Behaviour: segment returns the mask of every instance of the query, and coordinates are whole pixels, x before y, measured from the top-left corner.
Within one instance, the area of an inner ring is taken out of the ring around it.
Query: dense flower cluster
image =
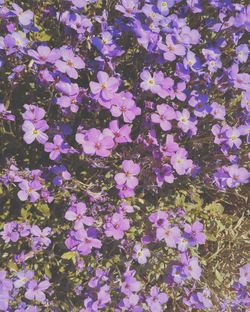
[[[246,311],[250,306],[250,298],[247,288],[250,278],[250,266],[243,254],[230,271],[230,276],[221,276],[219,264],[213,267],[217,283],[208,283],[207,267],[219,255],[227,249],[218,243],[214,232],[223,233],[226,243],[234,245],[238,230],[242,228],[239,244],[245,241],[245,211],[240,215],[230,210],[224,212],[221,203],[231,206],[227,196],[231,194],[243,208],[250,203],[246,193],[250,178],[249,164],[250,156],[250,59],[249,55],[250,7],[247,1],[215,0],[132,0],[106,1],[86,0],[38,1],[0,0],[0,133],[1,137],[0,176],[0,246],[1,250],[0,291],[0,311],[27,312],[50,311],[71,311],[88,312],[101,311],[130,312],[153,311]],[[225,282],[226,292],[219,292],[221,281]],[[226,227],[229,221],[236,228],[231,232]]]

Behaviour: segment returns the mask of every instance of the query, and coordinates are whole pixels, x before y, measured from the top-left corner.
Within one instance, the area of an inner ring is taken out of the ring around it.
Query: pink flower
[[[77,228],[83,224],[90,226],[93,225],[94,221],[95,220],[91,217],[86,216],[87,208],[85,204],[85,203],[80,202],[75,205],[68,210],[67,211],[64,218],[70,221],[75,221],[76,227]]]
[[[160,149],[164,156],[170,156],[179,149],[179,145],[178,144],[174,142],[174,138],[173,135],[169,135],[169,133],[166,138],[166,141],[164,145],[160,147]]]
[[[29,50],[27,54],[33,58],[37,64],[46,64],[46,62],[53,63],[60,57],[58,57],[58,53],[56,53],[56,51],[50,49],[49,47],[45,46],[39,46],[37,49],[37,51],[33,50]]]
[[[26,292],[25,293],[25,298],[27,298],[29,300],[35,300],[39,302],[43,302],[46,300],[46,296],[44,293],[44,291],[50,287],[50,285],[49,281],[46,280],[39,283],[35,280],[33,280],[28,283]]]
[[[239,283],[244,286],[247,286],[248,283],[250,283],[250,263],[248,263],[246,264],[240,268],[240,274]]]
[[[86,232],[86,230],[82,228],[77,231],[75,236],[76,238],[79,242],[77,249],[82,255],[86,255],[91,253],[92,248],[95,248],[100,249],[102,245],[101,241],[95,237],[95,234],[90,227]]]
[[[117,120],[114,120],[109,123],[109,130],[108,128],[104,129],[103,134],[112,137],[115,141],[117,143],[125,143],[130,142],[132,141],[130,137],[131,130],[130,126],[126,125],[125,125],[120,128],[119,129],[119,124]]]
[[[119,195],[121,199],[122,198],[133,197],[135,194],[134,189],[128,187],[127,184],[123,184],[121,185],[117,184],[116,187],[119,191]]]
[[[201,270],[202,272],[200,265],[199,267],[198,259],[195,257],[191,257],[193,258],[188,259],[187,263],[184,264],[186,264],[184,268],[184,273],[196,280],[199,280],[201,275]]]
[[[176,226],[172,227],[169,226],[168,222],[165,222],[163,226],[164,227],[161,227],[157,228],[156,235],[157,239],[160,240],[164,239],[167,245],[168,246],[174,248],[175,248],[181,237],[180,229]]]
[[[241,132],[236,128],[229,128],[226,132],[226,137],[228,138],[227,143],[232,149],[234,147],[239,148],[242,142],[240,138],[239,138],[241,134]]]
[[[146,91],[150,90],[153,93],[158,94],[160,91],[161,93],[161,84],[164,79],[164,77],[162,73],[155,73],[154,72],[153,77],[148,70],[144,70],[140,75],[140,77],[143,81],[140,85],[142,89]]]
[[[148,305],[150,308],[151,312],[161,312],[163,311],[162,306],[164,304],[168,301],[168,297],[166,293],[160,293],[158,288],[156,286],[152,286],[150,292],[150,297],[147,297],[146,301]]]
[[[117,78],[113,77],[109,77],[107,73],[102,71],[98,71],[97,76],[98,82],[95,82],[91,81],[90,84],[90,88],[94,99],[96,99],[103,106],[110,109],[111,103],[110,103],[115,93],[118,90],[119,86],[119,81]]]
[[[162,130],[167,131],[171,129],[172,127],[170,122],[168,121],[171,120],[172,120],[176,118],[176,114],[173,108],[170,106],[166,104],[160,104],[162,105],[157,105],[157,113],[153,113],[151,117],[153,123],[159,123]]]
[[[138,263],[143,264],[145,264],[147,262],[147,258],[150,257],[150,252],[148,248],[143,248],[143,246],[139,243],[134,246],[134,250],[133,259],[135,259]]]
[[[164,56],[165,60],[170,61],[174,61],[176,58],[176,56],[183,56],[186,54],[186,50],[184,46],[182,44],[178,44],[173,36],[169,35],[167,35],[166,38],[166,44],[164,44],[161,42],[158,43],[158,47],[163,51],[164,51]]]
[[[29,197],[31,202],[34,202],[39,199],[40,196],[38,192],[37,192],[41,187],[37,185],[38,184],[31,182],[26,181],[28,180],[24,180],[18,185],[21,190],[18,192],[18,196],[21,201],[26,201],[28,198]]]
[[[50,128],[45,120],[41,120],[37,122],[34,124],[30,121],[29,120],[25,120],[22,126],[23,131],[25,132],[24,137],[25,142],[28,144],[30,144],[34,142],[34,140],[37,140],[39,143],[44,144],[48,139],[48,135],[43,132]]]
[[[63,60],[57,60],[55,64],[56,67],[60,72],[65,73],[71,78],[76,79],[78,78],[78,73],[76,69],[82,69],[85,67],[85,63],[84,62],[79,56],[75,56],[73,51],[72,50],[67,48],[63,48],[61,51],[61,56]]]
[[[133,95],[129,92],[120,92],[122,93],[115,94],[111,102],[111,109],[110,109],[112,116],[117,117],[121,116],[122,115],[124,121],[130,123],[134,120],[136,116],[141,114],[141,108],[137,107],[133,99]]]
[[[185,149],[181,148],[178,151],[171,156],[171,163],[174,168],[179,175],[182,175],[187,174],[187,171],[192,168],[193,163],[192,160],[188,159],[187,158],[187,152]]]
[[[76,134],[76,141],[80,144],[82,145],[84,153],[88,154],[89,155],[95,155],[103,157],[108,157],[111,153],[111,151],[115,144],[112,137],[110,135],[106,135],[99,130],[95,128],[93,128],[84,133],[80,133]]]
[[[137,164],[136,164],[131,160],[124,160],[122,164],[122,167],[124,171],[124,173],[119,173],[115,175],[115,180],[118,185],[121,185],[126,184],[129,188],[134,189],[138,184],[138,180],[135,176],[139,174],[140,170],[140,166]]]
[[[59,160],[61,156],[61,154],[63,154],[67,153],[69,149],[69,145],[66,143],[64,141],[63,137],[60,135],[55,135],[53,139],[53,143],[47,142],[45,143],[44,147],[45,151],[50,153],[49,157],[50,157],[51,160]]]
[[[112,237],[117,240],[122,239],[124,235],[124,232],[128,230],[130,227],[129,220],[125,218],[124,218],[123,214],[115,213],[114,213],[112,217],[108,219],[108,220],[105,226],[105,233],[107,236],[108,237]]]

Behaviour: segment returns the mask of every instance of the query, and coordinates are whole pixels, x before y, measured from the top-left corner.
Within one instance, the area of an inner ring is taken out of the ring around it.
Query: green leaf
[[[224,210],[224,208],[220,203],[213,201],[215,202],[213,202],[210,204],[205,206],[204,210],[213,214],[219,215],[217,214],[223,214]]]
[[[69,260],[73,259],[71,260],[75,259],[76,255],[76,252],[72,251],[73,252],[67,252],[63,254],[62,254],[61,258],[64,259]]]
[[[50,209],[48,205],[46,204],[38,204],[36,208],[44,215],[42,216],[49,217],[50,217]]]
[[[13,262],[9,262],[8,264],[8,268],[17,272],[18,270],[18,269],[17,265]]]
[[[222,274],[217,270],[215,271],[215,275],[220,284],[222,283],[224,279]]]
[[[50,280],[52,277],[52,275],[48,264],[47,263],[44,267],[45,273],[48,277]]]

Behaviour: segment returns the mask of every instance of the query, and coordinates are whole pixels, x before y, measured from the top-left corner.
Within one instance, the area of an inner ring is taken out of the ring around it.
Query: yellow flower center
[[[151,85],[155,85],[153,84],[155,83],[153,79],[151,79],[147,82]]]

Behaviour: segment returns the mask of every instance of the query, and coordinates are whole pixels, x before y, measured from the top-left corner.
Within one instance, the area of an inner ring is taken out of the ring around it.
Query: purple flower
[[[150,90],[152,93],[156,94],[160,93],[162,88],[161,85],[164,79],[163,74],[158,73],[154,73],[153,76],[152,76],[148,70],[144,70],[140,75],[140,77],[143,81],[140,85],[143,90],[146,91]]]
[[[160,104],[162,105],[157,105],[157,113],[153,113],[151,117],[153,123],[159,123],[162,130],[167,131],[171,129],[172,127],[171,123],[168,121],[176,118],[176,114],[173,108],[170,106],[166,104]]]
[[[185,133],[186,133],[191,130],[195,128],[195,124],[197,124],[197,121],[193,121],[190,117],[190,114],[188,110],[186,109],[185,109],[181,112],[177,111],[176,114],[176,118],[178,121],[178,127]]]
[[[13,284],[11,280],[6,278],[7,274],[6,271],[2,270],[0,270],[0,292],[8,292],[12,290],[13,286]]]
[[[4,37],[0,37],[0,50],[6,51],[5,52],[7,56],[12,54],[16,52],[16,40],[9,34]]]
[[[65,144],[63,137],[60,135],[55,135],[53,139],[53,143],[47,142],[45,143],[44,148],[45,151],[50,153],[49,157],[50,157],[51,160],[58,160],[61,158],[61,154],[67,154],[69,150],[69,146],[66,142]]]
[[[226,142],[227,139],[226,134],[226,132],[231,128],[227,125],[223,125],[225,126],[221,127],[217,124],[213,126],[211,130],[214,136],[215,136],[214,143],[221,145],[221,144]]]
[[[171,228],[167,222],[165,223],[164,223],[163,227],[161,227],[157,228],[156,235],[157,239],[160,240],[164,239],[168,247],[170,247],[175,248],[177,243],[179,242],[181,236],[180,229],[176,226],[172,227]]]
[[[122,0],[121,3],[121,5],[117,4],[115,7],[115,9],[121,12],[126,17],[131,17],[135,15],[138,11],[138,4],[136,0]]]
[[[32,270],[28,270],[26,271],[20,271],[16,273],[17,280],[15,280],[14,285],[15,288],[20,288],[26,285],[27,283],[28,282],[32,280],[34,276],[34,272]]]
[[[184,274],[183,266],[181,265],[173,265],[171,268],[171,274],[170,278],[171,282],[173,281],[178,284],[182,284],[183,282],[187,277],[185,273]]]
[[[198,258],[194,257],[190,258],[187,258],[184,262],[185,266],[184,267],[184,271],[186,275],[191,277],[196,280],[199,280],[201,275],[201,271],[202,271],[198,263]]]
[[[40,143],[43,144],[48,140],[48,136],[43,132],[49,129],[49,127],[46,121],[45,120],[41,120],[35,123],[35,124],[28,120],[25,120],[22,126],[22,130],[25,132],[24,137],[24,139],[27,144],[31,144],[32,143],[36,140]]]
[[[112,148],[113,148],[115,144],[113,140],[112,136],[106,134],[95,128],[93,128],[84,133],[77,133],[76,136],[76,141],[80,144],[82,145],[84,153],[88,154],[89,155],[95,155],[103,157],[107,157],[111,154]]]
[[[238,186],[241,184],[247,184],[250,177],[250,172],[247,171],[247,169],[238,167],[236,164],[229,167],[228,167],[227,171],[229,176],[227,179],[227,185],[231,188],[233,188]]]
[[[121,309],[123,310],[137,312],[142,312],[144,311],[143,308],[137,305],[139,303],[140,297],[136,294],[131,293],[128,297],[126,297],[120,302],[119,307],[123,308]]]
[[[206,235],[202,232],[203,230],[203,226],[199,221],[195,221],[192,225],[186,224],[185,225],[184,230],[185,234],[189,234],[187,236],[190,241],[190,244],[194,246],[196,244],[205,244],[206,239]]]
[[[0,294],[0,302],[1,310],[4,311],[8,311],[9,304],[9,300],[11,300],[11,298],[10,294],[6,291],[1,291]]]
[[[168,297],[166,293],[160,293],[158,288],[156,286],[152,286],[150,292],[150,297],[148,297],[147,296],[146,301],[149,307],[152,312],[162,312],[163,310],[162,305],[163,305],[167,302],[169,297]]]
[[[232,148],[234,147],[239,148],[242,142],[240,138],[239,138],[241,134],[239,130],[236,128],[229,128],[226,132],[227,141],[226,143]]]
[[[102,244],[100,240],[96,238],[96,234],[95,231],[90,228],[86,231],[86,230],[82,228],[77,231],[75,235],[76,238],[79,242],[77,249],[80,253],[80,254],[85,255],[90,254],[93,248],[101,249]]]
[[[242,98],[241,101],[241,107],[244,108],[249,112],[250,112],[250,91],[246,92],[243,92]]]
[[[188,159],[187,158],[187,152],[185,149],[181,148],[171,156],[171,163],[174,168],[179,175],[182,175],[187,174],[188,170],[191,169],[191,168],[193,164],[192,160]]]
[[[12,290],[13,286],[12,281],[8,279],[6,279],[6,271],[2,270],[0,270],[0,305],[1,303],[0,309],[3,311],[8,311],[9,299],[10,301],[11,297],[9,293]]]
[[[240,274],[239,283],[243,285],[243,286],[247,286],[248,283],[250,283],[250,263],[248,263],[246,264],[240,268]]]
[[[70,0],[72,3],[74,5],[78,8],[84,8],[86,5],[88,1],[86,0]]]
[[[134,277],[135,271],[127,271],[124,275],[125,280],[124,281],[121,286],[121,292],[128,296],[133,295],[131,294],[136,293],[140,291],[141,287],[141,283]]]
[[[133,188],[130,188],[126,185],[128,184],[117,184],[116,187],[119,191],[119,195],[121,199],[122,198],[132,197],[136,194],[135,193]]]
[[[25,104],[24,107],[26,109],[25,113],[22,114],[23,119],[31,121],[34,123],[38,123],[37,122],[42,120],[44,117],[46,113],[44,109],[39,107],[35,105],[31,105]]]
[[[239,68],[238,64],[233,64],[233,65],[231,69],[230,75],[232,79],[234,86],[234,87],[248,92],[249,90],[250,92],[250,75],[246,73],[239,73]]]
[[[226,111],[224,106],[220,105],[216,102],[213,102],[211,105],[211,112],[210,112],[212,116],[216,119],[220,120],[224,120],[225,119]]]
[[[161,227],[165,222],[167,226],[168,224],[169,226],[169,224],[167,220],[168,214],[166,212],[162,211],[158,211],[153,213],[149,216],[150,223],[151,222],[153,223],[155,227]]]
[[[43,303],[46,299],[46,295],[45,295],[44,291],[50,287],[50,285],[49,281],[45,280],[39,283],[35,280],[32,280],[28,283],[27,288],[27,289],[25,293],[25,298],[27,298],[29,300],[35,300]]]
[[[39,193],[37,191],[41,189],[41,187],[40,185],[35,183],[36,182],[30,182],[26,180],[24,180],[18,185],[21,190],[18,192],[18,196],[21,201],[25,201],[29,198],[31,202],[33,202],[37,201],[40,197]]]
[[[106,135],[106,134],[114,139],[116,143],[125,143],[133,141],[130,139],[131,128],[129,125],[125,125],[120,128],[119,129],[119,125],[118,120],[114,120],[109,123],[109,129],[104,129],[103,134]]]
[[[122,167],[124,171],[124,173],[119,173],[115,175],[115,180],[118,185],[121,185],[126,184],[129,188],[134,189],[138,184],[138,180],[135,176],[139,174],[140,170],[140,166],[137,164],[136,164],[131,160],[124,160],[122,163]]]
[[[105,233],[107,236],[108,237],[112,237],[116,240],[119,240],[123,238],[124,234],[124,232],[128,230],[130,227],[129,220],[125,218],[124,217],[123,215],[118,213],[114,213],[107,221],[105,225]]]
[[[184,101],[186,100],[186,94],[184,92],[186,89],[186,83],[184,82],[178,82],[171,91],[170,93],[171,99],[174,99],[175,97],[179,100],[183,102]]]
[[[121,116],[122,114],[124,122],[126,122],[130,123],[134,120],[136,116],[141,114],[141,108],[137,107],[133,99],[133,95],[129,92],[121,92],[116,94],[115,94],[112,100],[111,101],[111,105],[112,105],[110,109],[112,116],[117,117]]]
[[[174,175],[172,173],[172,167],[170,165],[164,164],[161,168],[157,168],[155,171],[156,175],[156,181],[158,186],[160,187],[162,186],[164,182],[169,183],[173,183],[175,179]]]
[[[17,4],[13,3],[12,6],[14,10],[13,12],[15,13],[18,18],[20,25],[27,27],[28,26],[31,24],[34,16],[34,13],[30,10],[23,11],[23,9],[19,6]]]
[[[71,49],[63,48],[61,50],[61,54],[62,60],[57,60],[55,63],[56,68],[60,71],[60,72],[65,73],[71,78],[76,79],[78,78],[78,74],[77,69],[81,69],[85,68],[85,64],[83,60],[79,56],[75,56],[73,51]]]
[[[133,259],[134,259],[140,264],[145,264],[147,262],[147,258],[151,256],[150,252],[148,248],[143,248],[143,247],[140,243],[136,243],[134,247]]]
[[[75,221],[76,227],[77,229],[78,225],[84,224],[89,226],[93,225],[94,221],[94,219],[85,215],[87,211],[87,207],[86,207],[85,203],[80,202],[73,206],[68,210],[67,211],[64,218],[70,221]]]
[[[26,35],[24,33],[20,32],[14,32],[13,31],[12,36],[15,40],[16,42],[16,46],[21,50],[28,45],[29,41],[26,37]]]
[[[0,103],[0,119],[11,121],[14,121],[15,120],[15,116],[11,114],[11,111],[6,110],[5,106],[3,106],[5,105]]]
[[[71,179],[71,174],[69,173],[64,165],[56,165],[52,168],[52,172],[56,175],[53,180],[53,184],[58,186],[62,185],[64,180],[67,181]]]
[[[117,78],[113,77],[109,77],[109,76],[106,72],[100,71],[97,74],[97,76],[98,82],[95,82],[91,81],[90,84],[90,88],[94,99],[96,99],[102,105],[107,108],[111,108],[111,104],[110,102],[114,96],[119,87],[119,81]]]
[[[184,65],[186,68],[190,68],[192,71],[196,72],[200,70],[201,68],[201,66],[200,61],[198,57],[196,57],[195,53],[189,50],[187,53],[186,58],[184,60]]]
[[[203,305],[203,307],[208,309],[212,308],[213,305],[210,299],[210,295],[211,295],[209,290],[208,289],[204,289],[202,292],[198,292],[197,295],[198,299]]]
[[[18,232],[19,232],[21,237],[26,237],[30,235],[30,225],[25,222],[18,224]]]
[[[179,147],[179,145],[178,144],[174,142],[174,138],[173,136],[168,134],[166,137],[166,139],[165,144],[160,147],[160,149],[164,156],[168,157],[173,155],[174,152],[178,151]]]
[[[78,85],[79,84],[60,81],[60,82],[56,84],[56,87],[58,91],[64,94],[63,96],[59,97],[56,99],[57,103],[62,109],[64,112],[68,107],[74,113],[78,112],[79,106],[80,102],[81,104],[82,96]]]
[[[99,309],[103,309],[111,300],[111,298],[109,292],[109,286],[107,285],[103,285],[98,292],[97,296],[97,300],[93,303],[92,307],[94,311],[98,311]]]
[[[242,63],[248,62],[247,61],[249,53],[249,49],[247,44],[239,44],[241,45],[237,46],[236,50],[237,56],[238,61]]]
[[[0,236],[1,235],[3,240],[7,243],[12,242],[17,242],[19,238],[19,234],[17,230],[17,226],[16,222],[12,221],[13,222],[9,222],[5,224],[4,223],[3,231],[0,232]]]
[[[51,236],[51,228],[49,227],[47,227],[41,230],[37,225],[33,225],[31,228],[31,233],[33,237],[32,238],[32,244],[35,249],[37,249],[37,247],[41,245],[47,247],[50,245],[51,241],[48,237],[50,234]]]
[[[28,54],[34,59],[36,63],[41,65],[43,64],[50,63],[54,64],[55,62],[59,57],[57,52],[50,49],[49,47],[45,46],[39,46],[37,49],[37,51],[33,50],[28,50]]]
[[[174,61],[176,58],[176,56],[183,56],[186,54],[186,50],[184,46],[181,44],[177,43],[175,38],[171,35],[167,35],[166,38],[166,44],[164,44],[161,42],[158,43],[158,47],[165,53],[163,55],[165,60],[170,61]],[[164,0],[159,0],[163,3],[164,3]]]

